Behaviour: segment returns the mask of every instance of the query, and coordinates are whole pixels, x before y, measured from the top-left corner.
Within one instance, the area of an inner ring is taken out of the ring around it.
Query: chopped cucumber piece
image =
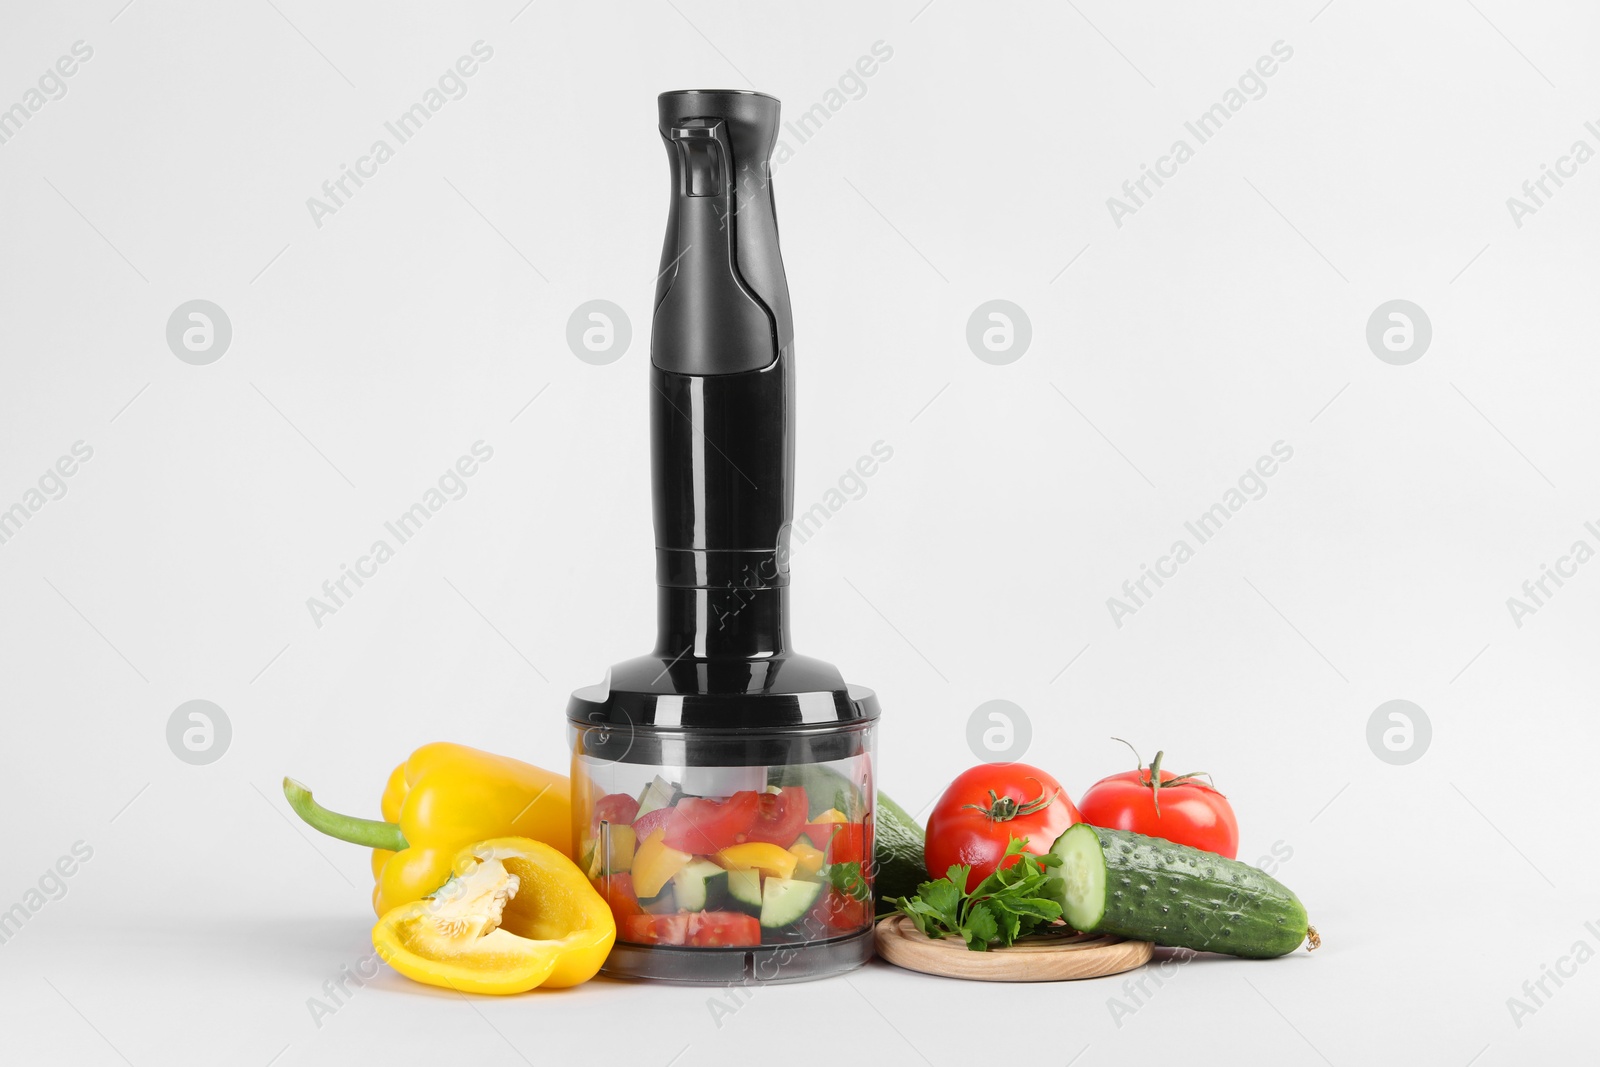
[[[759,922],[762,927],[772,928],[786,926],[798,921],[806,915],[815,903],[823,887],[820,882],[770,877],[765,878]]]
[[[654,897],[640,899],[639,904],[646,913],[657,915],[668,915],[676,913],[678,908],[674,892],[674,885],[670,880],[665,887]]]
[[[678,908],[697,912],[717,909],[722,905],[727,894],[729,872],[708,860],[697,859],[691,861],[674,875],[672,881],[672,891]]]
[[[658,774],[643,790],[639,798],[639,808],[635,819],[656,810],[668,807],[676,800],[678,789]]]
[[[762,904],[761,875],[759,869],[728,870],[727,887],[730,899],[752,914],[759,914]]]

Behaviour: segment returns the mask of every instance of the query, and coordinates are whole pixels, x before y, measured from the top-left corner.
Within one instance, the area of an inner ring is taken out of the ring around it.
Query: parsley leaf
[[[1060,858],[1050,854],[1038,857],[1024,850],[1028,840],[1012,838],[1003,858],[1020,857],[1013,865],[999,867],[969,893],[965,889],[971,868],[960,865],[952,866],[944,877],[919,884],[916,896],[895,900],[896,909],[911,918],[919,931],[930,938],[959,937],[973,951],[984,951],[993,946],[1009,946],[1041,925],[1060,919],[1062,885],[1051,869],[1060,865]]]
[[[832,863],[825,869],[824,874],[832,888],[844,895],[859,901],[871,901],[872,893],[859,862]]]

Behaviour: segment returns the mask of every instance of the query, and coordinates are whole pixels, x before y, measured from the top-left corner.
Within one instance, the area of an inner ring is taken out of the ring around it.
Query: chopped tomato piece
[[[615,826],[626,826],[633,823],[638,811],[639,803],[635,797],[625,793],[607,794],[596,802],[592,825],[597,826],[603,820]]]
[[[826,851],[828,845],[834,832],[838,829],[840,824],[832,823],[808,823],[803,828],[803,834],[815,848]]]
[[[865,829],[863,823],[845,823],[836,825],[834,833],[825,850],[827,863],[864,863],[866,858]]]
[[[715,911],[690,914],[688,918],[688,945],[703,947],[743,947],[760,945],[761,936],[760,924],[755,916],[736,912]]]
[[[621,925],[624,941],[643,944],[682,945],[687,944],[689,916],[684,914],[658,915],[641,914],[628,917]]]
[[[665,842],[668,847],[695,855],[710,855],[744,840],[758,817],[759,801],[757,794],[751,791],[739,791],[723,801],[697,797],[684,797],[673,806],[665,827]]]
[[[779,794],[765,793],[757,794],[757,817],[745,836],[746,841],[771,843],[786,849],[797,840],[805,824],[809,801],[804,787],[784,787]]]
[[[641,915],[642,911],[634,890],[631,874],[625,873],[608,874],[592,879],[592,884],[609,906],[619,928],[629,916]]]
[[[831,929],[840,932],[854,931],[866,926],[871,920],[871,903],[835,889],[829,889],[815,907],[813,915]]]
[[[637,840],[642,841],[656,830],[664,827],[673,814],[673,807],[657,809],[635,819],[632,824]]]

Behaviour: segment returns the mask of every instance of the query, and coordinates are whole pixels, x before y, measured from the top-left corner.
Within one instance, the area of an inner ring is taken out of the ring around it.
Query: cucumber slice
[[[1211,853],[1132,832],[1104,829],[1080,823],[1068,828],[1050,849],[1062,862],[1058,870],[1064,920],[1075,929],[1248,958],[1271,958],[1292,952],[1309,937],[1312,947],[1319,943],[1300,901],[1289,889],[1257,868]]]
[[[786,926],[798,921],[808,913],[816,901],[823,886],[819,882],[780,878],[768,876],[764,882],[759,922],[762,927],[771,928]]]
[[[709,860],[697,859],[688,863],[672,877],[672,892],[679,909],[696,912],[716,909],[721,906],[727,894],[728,872]]]
[[[756,869],[727,871],[727,888],[730,899],[752,914],[759,914],[762,904],[761,872]]]
[[[678,794],[677,788],[658,774],[642,791],[639,798],[639,808],[635,818],[669,806],[674,802]]]
[[[666,915],[675,914],[678,909],[673,884],[670,880],[665,887],[654,897],[640,899],[639,903],[643,911],[650,914],[659,915]]]
[[[1051,851],[1063,860],[1057,872],[1064,885],[1063,919],[1076,930],[1090,932],[1097,930],[1104,916],[1106,865],[1099,839],[1092,833],[1077,833],[1064,832],[1055,842]]]

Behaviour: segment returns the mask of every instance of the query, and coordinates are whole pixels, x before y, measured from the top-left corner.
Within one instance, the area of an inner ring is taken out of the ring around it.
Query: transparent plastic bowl
[[[603,970],[611,975],[691,982],[782,982],[820,977],[857,967],[871,955],[874,800],[873,754],[875,722],[868,721],[812,727],[684,731],[635,726],[619,739],[617,726],[571,723],[574,850],[592,883],[612,907],[617,926],[617,944]]]

